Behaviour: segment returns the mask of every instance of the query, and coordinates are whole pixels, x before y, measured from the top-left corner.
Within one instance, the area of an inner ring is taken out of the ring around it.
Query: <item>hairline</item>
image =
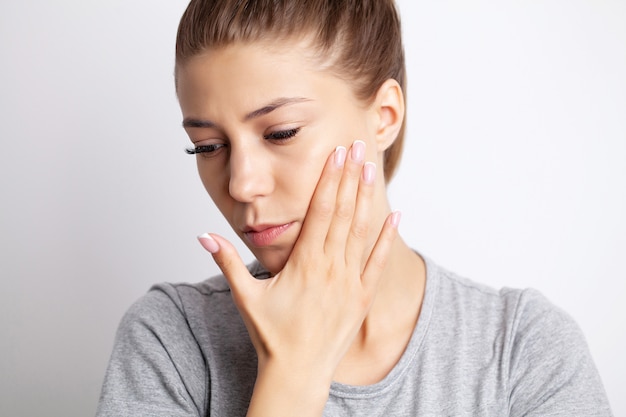
[[[235,45],[243,45],[260,44],[271,49],[278,51],[282,50],[279,45],[292,44],[298,44],[311,51],[310,62],[318,70],[332,75],[340,79],[349,85],[356,99],[366,106],[371,104],[377,96],[375,92],[368,97],[361,97],[358,93],[360,85],[358,76],[347,74],[347,70],[342,70],[340,62],[341,57],[331,51],[342,49],[336,44],[342,42],[339,38],[332,46],[325,47],[322,40],[317,37],[312,29],[301,28],[298,32],[286,33],[279,31],[265,32],[263,37],[257,36],[220,42],[203,48],[192,55],[182,57],[177,54],[174,67],[175,89],[178,94],[178,69],[185,66],[188,62],[212,51],[228,48]],[[377,92],[382,83],[375,88]]]

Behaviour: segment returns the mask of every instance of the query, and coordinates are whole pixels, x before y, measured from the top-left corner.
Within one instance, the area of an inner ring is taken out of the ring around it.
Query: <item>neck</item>
[[[399,320],[412,323],[411,330],[416,323],[423,298],[425,286],[426,270],[423,259],[399,237],[395,241],[383,275],[380,280],[378,292],[370,311],[363,324],[361,333],[373,333],[367,329],[381,325],[388,327]]]
[[[403,354],[416,326],[424,295],[426,270],[424,262],[399,236],[394,243],[385,271],[381,278],[375,300],[352,345],[335,373],[334,380],[353,385],[363,385],[372,384],[381,380],[392,370]]]

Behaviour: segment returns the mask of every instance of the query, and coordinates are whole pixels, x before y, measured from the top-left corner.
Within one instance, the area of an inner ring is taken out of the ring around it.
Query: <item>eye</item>
[[[203,157],[209,157],[213,155],[217,152],[222,148],[226,146],[225,144],[211,144],[209,145],[204,145],[196,146],[193,148],[188,148],[184,151],[188,154],[204,154]]]
[[[294,128],[292,129],[277,131],[264,135],[264,139],[268,140],[279,141],[285,141],[292,138],[297,135],[297,134],[300,130],[300,128]]]

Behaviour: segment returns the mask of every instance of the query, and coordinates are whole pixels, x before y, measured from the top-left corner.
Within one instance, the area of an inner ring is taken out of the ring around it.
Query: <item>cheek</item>
[[[228,191],[228,179],[223,174],[224,170],[216,167],[205,161],[199,159],[197,163],[198,174],[199,174],[201,181],[210,197],[219,209],[223,211],[221,206],[227,201]]]
[[[290,199],[298,206],[299,210],[306,210],[308,207],[325,165],[328,159],[339,144],[343,144],[328,138],[322,138],[312,132],[298,146],[288,157],[280,158],[278,156],[274,162],[274,167],[275,177],[279,186],[276,188],[284,191],[283,199]]]
[[[376,154],[375,147],[367,136],[366,129],[355,129],[353,125],[362,126],[362,123],[342,123],[335,121],[335,123],[327,123],[317,126],[309,131],[306,136],[302,138],[295,149],[290,149],[287,154],[277,156],[273,162],[275,175],[279,189],[284,191],[283,197],[284,201],[290,199],[297,204],[300,210],[307,209],[325,165],[334,152],[337,146],[343,146],[349,151],[353,142],[358,139],[367,141],[367,159],[373,161]]]

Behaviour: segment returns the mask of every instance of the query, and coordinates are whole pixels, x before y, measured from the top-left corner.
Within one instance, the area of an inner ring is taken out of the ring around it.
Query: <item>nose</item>
[[[244,149],[232,147],[231,150],[229,163],[230,167],[229,192],[232,198],[240,202],[247,203],[253,202],[255,198],[267,195],[273,191],[274,185],[274,180],[269,157],[263,153],[262,149]]]

